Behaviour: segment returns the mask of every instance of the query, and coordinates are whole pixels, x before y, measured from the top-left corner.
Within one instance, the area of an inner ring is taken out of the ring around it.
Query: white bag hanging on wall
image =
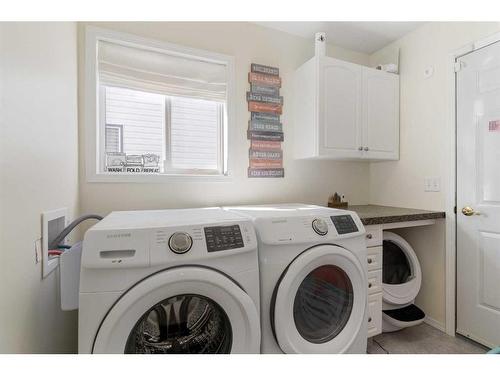
[[[69,249],[61,254],[59,259],[60,263],[59,267],[60,269],[60,283],[61,309],[64,311],[76,310],[79,306],[79,290],[80,272],[82,248],[82,242],[78,242]]]

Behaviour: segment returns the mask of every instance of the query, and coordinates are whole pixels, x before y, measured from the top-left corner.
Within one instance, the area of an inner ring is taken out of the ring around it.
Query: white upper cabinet
[[[399,157],[399,76],[381,71],[363,67],[363,112],[362,146],[366,158],[378,160],[397,160]]]
[[[347,160],[397,160],[399,156],[399,76],[328,57],[315,57],[304,64],[295,73],[295,158],[317,158]]]
[[[361,105],[362,71],[360,66],[337,60],[321,59],[320,68],[319,92],[320,92],[318,104],[320,117],[319,126],[320,153],[337,155],[341,157],[356,157],[362,137],[362,120]]]

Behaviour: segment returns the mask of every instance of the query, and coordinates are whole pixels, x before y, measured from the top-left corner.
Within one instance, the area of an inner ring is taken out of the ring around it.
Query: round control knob
[[[312,223],[312,227],[315,232],[320,235],[326,235],[328,232],[328,226],[325,220],[321,219],[317,218],[319,219],[314,219]]]
[[[188,233],[182,232],[175,232],[170,238],[168,243],[170,248],[174,253],[181,254],[185,253],[190,250],[191,246],[192,248],[193,241],[191,237]]]

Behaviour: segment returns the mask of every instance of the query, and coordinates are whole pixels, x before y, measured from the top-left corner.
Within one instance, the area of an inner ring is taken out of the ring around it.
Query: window
[[[96,90],[85,93],[90,101],[95,91],[96,113],[91,113],[87,125],[88,139],[96,139],[89,148],[94,150],[89,157],[88,168],[96,168],[86,172],[98,180],[120,180],[120,176],[130,180],[137,180],[138,176],[166,175],[181,176],[227,176],[227,152],[228,130],[232,68],[232,59],[226,56],[199,51],[90,27],[87,31],[87,83],[95,86]],[[87,106],[87,114],[93,107]]]

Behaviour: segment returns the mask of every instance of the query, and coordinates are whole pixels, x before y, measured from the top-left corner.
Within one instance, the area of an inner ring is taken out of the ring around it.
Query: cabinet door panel
[[[363,147],[369,148],[364,157],[372,159],[399,159],[399,76],[392,74],[363,67]]]
[[[329,154],[334,153],[341,157],[361,157],[361,153],[358,149],[361,145],[361,107],[362,103],[361,98],[361,87],[362,71],[360,66],[332,59],[329,59],[321,65],[320,82],[322,86],[320,93],[320,116],[322,116],[320,124],[320,151],[322,146],[325,153]]]

